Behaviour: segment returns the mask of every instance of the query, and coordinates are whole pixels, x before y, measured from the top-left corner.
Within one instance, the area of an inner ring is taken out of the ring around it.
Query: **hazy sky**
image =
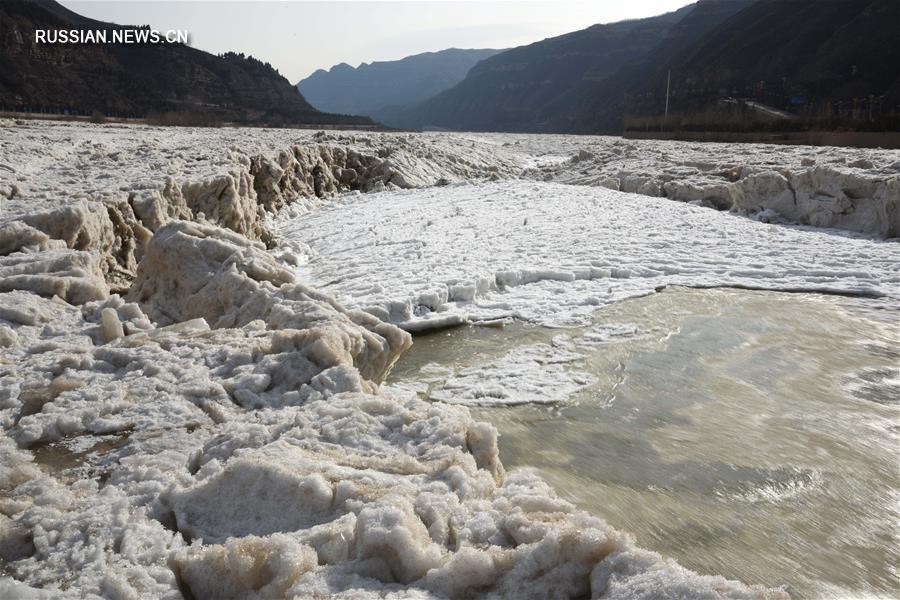
[[[688,4],[692,0],[660,0],[454,1],[355,2],[347,1],[231,1],[61,0],[67,8],[91,18],[131,25],[148,24],[158,30],[185,29],[191,33],[191,46],[215,53],[231,50],[248,54],[269,62],[294,84],[317,69],[343,62],[356,66],[362,62],[397,59],[413,54],[450,48],[507,48],[584,28],[590,25],[661,14]]]

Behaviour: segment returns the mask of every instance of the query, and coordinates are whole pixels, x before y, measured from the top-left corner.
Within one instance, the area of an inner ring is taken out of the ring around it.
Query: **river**
[[[734,290],[673,288],[599,309],[591,327],[561,330],[514,323],[502,328],[466,327],[420,336],[395,368],[388,383],[413,387],[425,396],[440,399],[449,381],[471,380],[473,373],[502,389],[505,378],[523,377],[542,368],[571,373],[576,385],[554,385],[554,379],[537,378],[528,393],[544,402],[501,405],[473,402],[475,415],[494,424],[501,433],[501,458],[508,469],[536,468],[563,497],[636,536],[639,544],[673,558],[690,569],[769,586],[784,586],[794,597],[893,597],[900,592],[898,534],[900,487],[900,394],[898,309],[885,303],[834,296]],[[543,358],[515,369],[491,367],[510,363],[504,358],[522,348],[556,348],[564,359]]]

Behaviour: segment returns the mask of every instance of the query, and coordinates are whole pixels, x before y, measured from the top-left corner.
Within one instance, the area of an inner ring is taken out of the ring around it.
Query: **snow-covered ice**
[[[647,140],[624,140],[619,138],[540,135],[512,136],[495,134],[488,138],[500,142],[508,150],[532,157],[523,176],[541,180],[600,187],[687,202],[720,210],[728,210],[763,220],[795,222],[821,227],[835,227],[887,237],[900,237],[900,152],[894,150],[755,144],[711,143]],[[557,156],[568,154],[568,161],[554,160],[550,152]]]
[[[320,289],[336,294],[346,305],[358,307],[407,329],[420,329],[432,322],[442,326],[449,313],[474,321],[512,317],[551,326],[574,326],[588,323],[597,307],[669,285],[750,287],[766,289],[834,292],[900,298],[900,263],[897,244],[821,231],[765,224],[726,213],[598,188],[531,182],[457,184],[450,187],[346,198],[305,217],[282,221],[277,230],[287,245],[295,243],[310,256],[297,271]]]

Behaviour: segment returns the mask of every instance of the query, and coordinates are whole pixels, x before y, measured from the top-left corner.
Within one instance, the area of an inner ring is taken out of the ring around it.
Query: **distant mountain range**
[[[124,26],[88,19],[69,10],[52,0],[1,0],[0,5],[0,110],[43,112],[68,112],[86,114],[96,111],[115,116],[146,117],[152,113],[196,113],[222,120],[247,123],[372,125],[369,118],[327,114],[314,109],[290,83],[267,63],[235,53],[217,56],[180,44],[36,44],[35,29],[84,29],[113,31]]]
[[[411,108],[379,112],[379,121],[397,127],[526,132],[621,133],[625,115],[661,115],[665,108],[667,75],[671,69],[670,111],[675,112],[703,111],[724,97],[752,98],[782,109],[825,110],[825,106],[875,107],[879,112],[896,111],[900,97],[900,2],[896,0],[703,0],[674,12],[655,17],[596,26],[499,53],[476,64],[460,83]]]
[[[429,52],[406,57],[400,60],[365,63],[356,68],[344,63],[337,64],[327,71],[320,69],[298,83],[297,88],[312,105],[321,111],[365,115],[377,118],[383,112],[410,108],[455,85],[464,79],[469,71],[476,63],[502,51],[493,49],[462,49],[452,48],[438,52]]]

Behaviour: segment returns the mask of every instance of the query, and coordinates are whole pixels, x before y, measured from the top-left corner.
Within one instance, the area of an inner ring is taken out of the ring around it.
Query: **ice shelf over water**
[[[596,305],[683,278],[698,284],[754,280],[774,272],[778,286],[823,287],[875,294],[896,294],[896,245],[762,225],[705,209],[602,190],[522,181],[485,185],[487,181],[527,177],[528,165],[555,166],[531,153],[464,136],[133,127],[0,120],[0,426],[0,597],[160,598],[393,597],[705,597],[764,598],[784,594],[686,570],[561,499],[532,472],[506,473],[498,458],[496,429],[473,419],[465,406],[423,402],[410,393],[380,389],[381,383],[411,336],[380,316],[411,329],[426,319],[516,315],[549,323],[579,322]],[[337,200],[321,222],[283,220],[315,212]],[[413,214],[383,213],[393,201]],[[493,239],[489,256],[475,234]],[[443,186],[403,195],[396,189]],[[472,247],[472,263],[454,248]],[[364,253],[347,244],[357,235]]]

